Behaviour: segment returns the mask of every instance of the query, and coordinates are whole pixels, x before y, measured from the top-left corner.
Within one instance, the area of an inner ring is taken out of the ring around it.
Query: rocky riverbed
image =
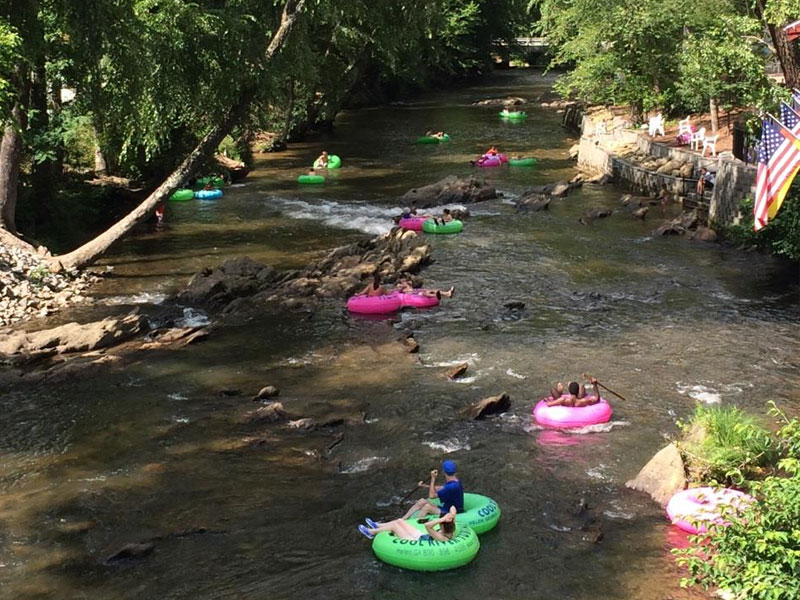
[[[0,326],[7,326],[29,318],[44,317],[66,306],[87,302],[86,290],[100,278],[97,274],[89,271],[68,271],[54,272],[42,258],[23,249],[0,243]]]

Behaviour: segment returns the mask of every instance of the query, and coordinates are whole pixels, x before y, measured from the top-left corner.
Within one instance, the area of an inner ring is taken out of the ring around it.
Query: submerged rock
[[[593,208],[585,211],[579,221],[581,224],[588,225],[595,221],[595,220],[605,218],[611,215],[613,211],[611,209],[603,208]]]
[[[655,501],[664,506],[675,493],[686,488],[685,466],[676,444],[669,444],[657,453],[640,471],[634,479],[627,482],[626,487],[649,494]]]
[[[259,400],[271,398],[279,395],[280,391],[278,388],[272,385],[268,385],[264,387],[263,386],[252,400]]]
[[[473,404],[465,410],[465,414],[470,418],[476,420],[481,420],[490,415],[503,413],[510,409],[511,400],[509,395],[505,392],[498,395],[485,398]]]
[[[107,564],[111,564],[122,561],[140,559],[149,555],[154,549],[154,544],[150,542],[146,542],[142,543],[130,543],[125,545],[118,550],[107,557],[104,561]]]
[[[444,373],[446,377],[452,380],[462,377],[466,372],[469,366],[468,362],[464,362],[449,369]]]

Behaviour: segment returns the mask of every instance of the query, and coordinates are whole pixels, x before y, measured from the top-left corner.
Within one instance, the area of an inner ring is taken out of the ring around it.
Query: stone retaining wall
[[[611,174],[619,181],[643,192],[657,193],[664,185],[670,193],[692,199],[688,203],[708,211],[709,222],[718,227],[737,223],[740,218],[739,205],[743,199],[754,194],[756,169],[737,160],[726,158],[704,158],[687,149],[673,147],[655,141],[636,131],[619,127],[595,135],[595,123],[577,107],[569,118],[570,123],[580,118],[582,131],[578,161],[578,165],[581,169],[597,173]],[[624,145],[633,146],[651,156],[692,163],[696,175],[702,167],[716,172],[716,183],[707,204],[705,199],[694,198],[698,178],[679,177],[644,169],[616,155],[613,149]],[[565,113],[565,127],[568,115]]]

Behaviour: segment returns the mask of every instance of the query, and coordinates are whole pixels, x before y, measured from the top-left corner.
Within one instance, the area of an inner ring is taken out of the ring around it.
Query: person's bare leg
[[[410,518],[412,514],[423,509],[424,506],[429,503],[426,498],[421,498],[415,502],[403,516],[402,519],[406,519]]]

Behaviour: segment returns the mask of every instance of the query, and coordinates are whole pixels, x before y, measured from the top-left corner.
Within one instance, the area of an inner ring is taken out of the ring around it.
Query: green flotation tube
[[[178,189],[167,199],[171,202],[185,202],[194,199],[194,191],[190,189]]]
[[[215,188],[223,187],[225,183],[223,178],[216,176],[207,176],[196,179],[196,186],[199,190],[209,184]]]
[[[457,524],[453,538],[445,542],[433,540],[426,541],[401,539],[389,532],[382,532],[376,535],[372,545],[375,555],[386,563],[403,568],[419,571],[438,571],[456,568],[465,565],[474,559],[478,552],[480,543],[477,533],[469,527]],[[415,519],[409,521],[416,528],[424,532],[426,527]]]
[[[509,166],[534,166],[536,163],[536,159],[531,157],[527,158],[519,158],[517,159],[513,158],[509,159]]]
[[[328,155],[327,169],[337,169],[341,167],[341,158],[337,155]],[[314,168],[323,168],[321,163],[318,158],[313,165]]]
[[[420,144],[437,144],[442,142],[446,142],[450,141],[450,136],[445,133],[441,138],[434,136],[424,136],[418,137],[415,141],[415,143]]]
[[[423,222],[422,229],[424,232],[434,234],[451,234],[460,233],[463,229],[463,223],[459,220],[455,220],[439,225],[435,224],[434,219],[429,219]]]
[[[297,182],[303,184],[321,184],[325,183],[325,177],[320,175],[311,175],[305,174],[297,177]]]
[[[494,528],[497,524],[501,515],[501,511],[498,504],[491,498],[480,494],[470,493],[464,493],[464,512],[457,514],[456,519],[457,526],[467,526],[472,529],[478,534],[482,534]],[[432,502],[438,505],[442,504],[438,499],[433,499]]]
[[[528,116],[526,112],[520,111],[510,111],[506,112],[502,110],[499,114],[501,118],[508,119],[524,119]]]

